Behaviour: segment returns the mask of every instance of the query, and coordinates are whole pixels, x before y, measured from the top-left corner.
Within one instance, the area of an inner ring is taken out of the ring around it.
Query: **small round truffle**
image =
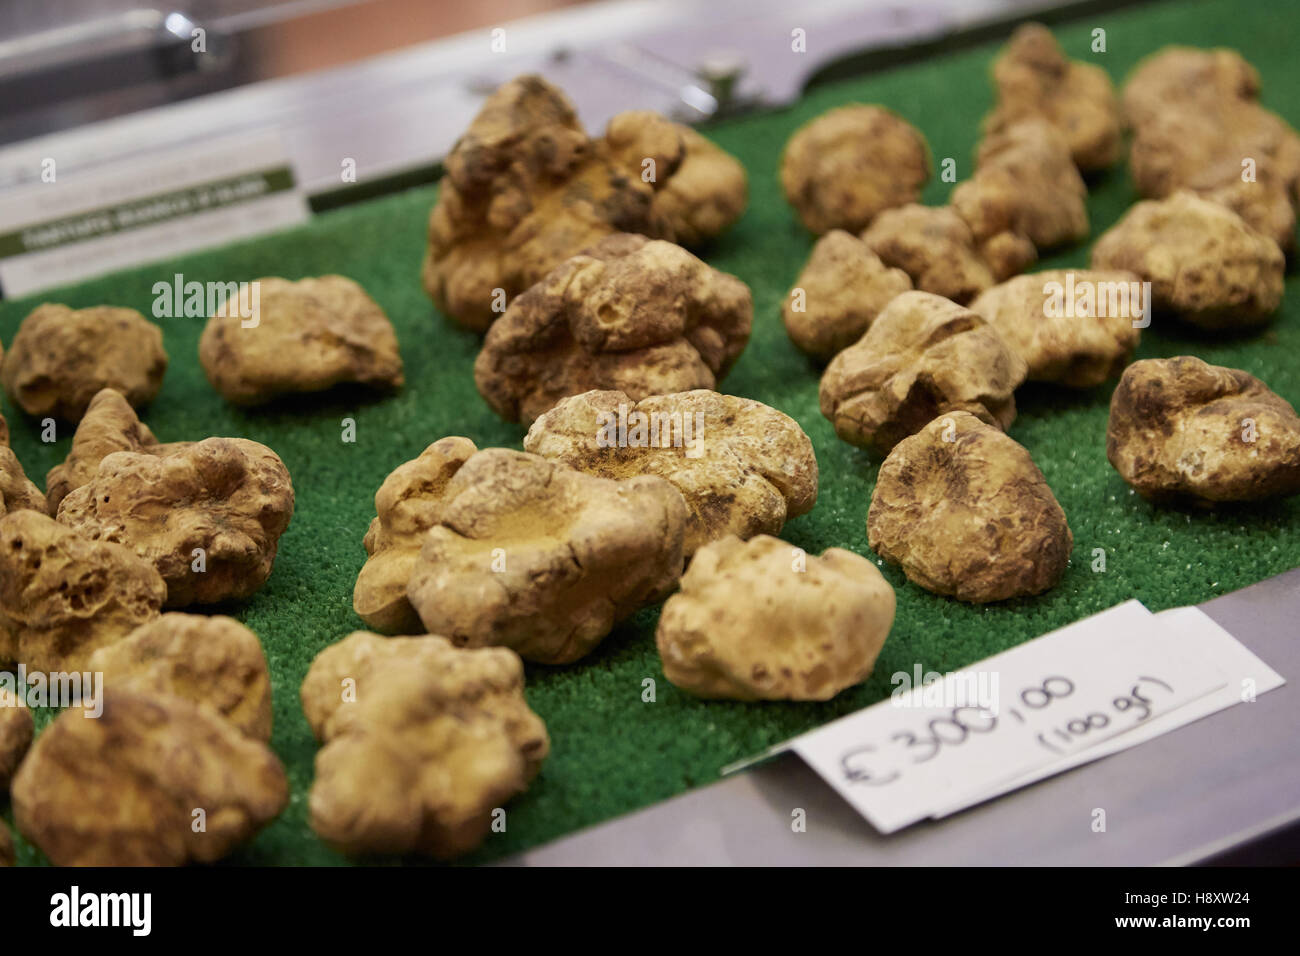
[[[984,421],[1005,428],[1015,419],[1014,390],[1025,380],[1027,365],[979,315],[937,295],[915,291],[902,294],[890,303],[859,342],[838,354],[827,367],[820,384],[820,409],[844,441],[883,453],[933,420],[940,413],[959,410],[973,413]]]
[[[818,557],[772,536],[762,535],[745,542],[731,535],[699,550],[681,581],[681,590],[664,604],[655,637],[667,679],[680,688],[699,697],[745,700],[827,700],[868,677],[891,628],[895,612],[895,593],[872,562],[850,551],[831,547]]]
[[[894,448],[880,468],[868,512],[867,527],[870,547],[885,560],[901,566],[908,579],[931,592],[974,603],[985,603],[1041,593],[1055,585],[1066,571],[1073,541],[1064,513],[1027,450],[1000,431],[961,411],[941,416]]]
[[[246,735],[216,713],[182,698],[117,687],[103,690],[101,715],[89,720],[79,708],[66,708],[38,737],[13,782],[14,818],[19,831],[57,866],[171,866],[218,861],[276,817],[288,803],[289,788],[282,764],[267,745]],[[204,827],[195,826],[195,809],[203,810]]]
[[[1092,268],[1129,271],[1150,284],[1154,310],[1174,313],[1192,324],[1209,329],[1259,326],[1277,310],[1283,293],[1284,255],[1275,242],[1255,230],[1229,209],[1182,190],[1165,200],[1137,202],[1092,248]]]
[[[819,239],[783,306],[783,321],[791,339],[801,350],[826,361],[859,339],[883,308],[896,296],[913,288],[907,273],[901,269],[887,267],[864,242],[841,230],[832,230]]]
[[[921,132],[891,111],[879,105],[850,104],[829,111],[799,128],[786,145],[781,162],[781,182],[786,197],[807,229],[818,235],[837,228],[860,233],[882,211],[917,201],[932,172],[929,151]]]
[[[1254,501],[1300,494],[1300,421],[1291,405],[1246,371],[1210,365],[1190,355],[1173,358],[1142,360],[1128,367],[1112,397],[1107,434],[1107,457],[1126,482],[1145,498],[1157,503],[1211,505],[1221,502]]]
[[[356,282],[342,276],[333,275],[294,282],[279,278],[260,278],[248,286],[256,292],[227,303],[209,319],[200,339],[199,360],[210,383],[227,400],[237,405],[257,405],[285,394],[318,392],[346,382],[384,389],[398,389],[405,381],[395,332],[387,316]]]
[[[0,378],[9,397],[30,416],[49,416],[77,423],[96,393],[105,387],[118,390],[136,409],[149,403],[158,394],[168,362],[161,329],[133,309],[104,306],[75,310],[63,305],[42,304],[24,319],[0,366]]]

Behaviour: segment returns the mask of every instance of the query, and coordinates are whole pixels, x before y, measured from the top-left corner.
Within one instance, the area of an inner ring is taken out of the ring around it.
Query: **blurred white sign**
[[[232,137],[228,142],[199,144],[123,158],[97,167],[60,174],[57,155],[43,160],[40,180],[0,191],[0,285],[8,298],[268,232],[306,221],[310,211],[278,136],[266,135]]]

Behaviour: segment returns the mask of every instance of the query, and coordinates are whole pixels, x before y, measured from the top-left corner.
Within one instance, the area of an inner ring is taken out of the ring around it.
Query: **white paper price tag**
[[[1225,679],[1212,665],[1181,652],[1152,614],[1137,601],[1130,601],[987,659],[965,672],[956,673],[826,725],[789,743],[794,750],[881,832],[890,833],[932,815],[959,794],[986,791],[1001,782],[1018,779],[1221,688]],[[989,675],[998,692],[990,702],[962,699],[972,671]]]
[[[1177,709],[1147,719],[1131,730],[1074,755],[994,787],[962,792],[933,815],[944,816],[1061,772],[1137,745],[1238,703],[1251,702],[1260,695],[1286,683],[1280,675],[1198,608],[1186,607],[1167,610],[1155,615],[1162,639],[1177,641],[1179,653],[1204,661],[1216,669],[1224,680],[1220,688]]]

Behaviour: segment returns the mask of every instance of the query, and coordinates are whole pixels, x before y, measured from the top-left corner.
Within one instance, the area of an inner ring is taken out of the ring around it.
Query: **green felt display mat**
[[[1109,385],[1083,394],[1043,386],[1022,388],[1011,435],[1030,450],[1067,514],[1075,539],[1072,564],[1060,585],[1043,596],[980,608],[933,596],[884,567],[897,592],[897,620],[869,681],[824,704],[702,702],[666,682],[652,639],[659,609],[645,609],[616,629],[589,658],[566,668],[529,667],[527,697],[549,727],[554,751],[529,791],[509,806],[507,830],[491,836],[470,862],[491,860],[714,781],[721,766],[887,696],[895,671],[955,669],[1131,597],[1155,610],[1202,601],[1300,565],[1300,501],[1204,514],[1154,508],[1132,494],[1104,458]],[[228,405],[209,387],[196,358],[202,319],[161,319],[171,363],[160,396],[142,415],[163,442],[219,435],[252,437],[278,451],[292,474],[298,503],[267,587],[233,613],[262,637],[273,678],[275,699],[274,748],[286,764],[293,796],[282,816],[230,860],[242,864],[332,864],[346,861],[319,842],[307,825],[307,801],[316,747],[299,707],[298,688],[316,652],[362,625],[350,605],[375,491],[388,473],[440,437],[457,433],[486,446],[519,447],[525,430],[499,421],[475,391],[471,371],[479,339],[438,314],[420,288],[419,269],[434,188],[422,188],[317,216],[309,225],[280,234],[120,273],[0,306],[0,341],[9,342],[22,318],[40,301],[129,306],[151,314],[153,284],[180,271],[187,279],[226,281],[342,273],[360,282],[391,316],[401,343],[408,385],[393,398],[346,390],[243,412]],[[924,131],[936,159],[956,157],[959,179],[968,176],[981,118],[992,105],[987,73],[996,43],[890,71],[816,88],[789,110],[735,120],[708,133],[745,163],[752,183],[749,208],[737,227],[702,253],[712,265],[735,274],[752,286],[755,308],[753,340],[721,390],[767,402],[797,419],[813,440],[822,476],[816,509],[786,526],[783,537],[813,553],[835,545],[868,554],[864,519],[879,461],[838,440],[818,409],[818,368],[788,342],[779,308],[813,244],[780,195],[777,173],[780,150],[795,127],[829,108],[852,101],[885,103]],[[1118,82],[1140,57],[1168,43],[1238,47],[1262,72],[1265,104],[1300,126],[1300,76],[1293,47],[1298,17],[1291,3],[1216,1],[1143,6],[1074,22],[1056,31],[1069,55],[1102,64]],[[1140,358],[1193,353],[1210,362],[1250,370],[1294,405],[1300,401],[1300,283],[1291,269],[1283,308],[1271,327],[1248,338],[1216,339],[1159,319],[1143,336]],[[49,445],[41,443],[37,424],[6,404],[14,449],[36,482],[67,453],[71,428]],[[1093,183],[1088,205],[1095,237],[1137,199],[1123,166]],[[1042,260],[1042,268],[1087,265],[1086,244]],[[942,204],[952,186],[934,181],[923,201]],[[1094,27],[1107,29],[1107,53],[1089,52]],[[341,442],[343,418],[356,419],[356,444]],[[40,854],[19,839],[20,863],[40,862]],[[641,699],[645,678],[657,681],[657,701]],[[1105,573],[1091,570],[1096,548],[1106,551]]]

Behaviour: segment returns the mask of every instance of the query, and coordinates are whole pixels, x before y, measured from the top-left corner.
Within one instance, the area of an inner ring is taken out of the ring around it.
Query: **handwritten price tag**
[[[1224,676],[1206,662],[1179,652],[1173,635],[1138,601],[1130,601],[983,661],[967,672],[955,673],[827,725],[790,742],[790,746],[879,830],[888,834],[925,818],[951,803],[955,794],[987,791],[1003,781],[1014,780],[1138,726],[1223,686]],[[993,700],[963,700],[972,672],[993,678],[982,685],[998,688]]]
[[[934,816],[945,816],[1036,781],[1133,746],[1178,728],[1230,706],[1249,701],[1286,683],[1281,676],[1197,607],[1183,607],[1161,612],[1155,616],[1164,633],[1173,635],[1182,656],[1207,661],[1225,680],[1219,689],[1162,715],[1143,718],[1132,730],[1112,737],[1073,755],[991,788],[968,790],[954,797]]]

